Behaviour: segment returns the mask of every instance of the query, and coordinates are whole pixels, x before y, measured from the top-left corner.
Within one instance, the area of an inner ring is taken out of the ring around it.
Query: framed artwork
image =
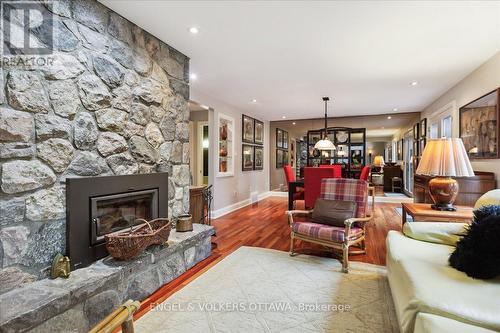
[[[283,168],[283,153],[284,151],[280,149],[276,149],[276,168]]]
[[[460,108],[459,115],[459,135],[463,142],[466,150],[470,159],[493,159],[500,158],[499,146],[500,142],[500,110],[499,106],[500,102],[500,88],[475,100]]]
[[[426,138],[422,138],[421,140],[420,138],[420,141],[419,152],[421,156],[423,152],[426,145]]]
[[[258,120],[254,119],[254,132],[255,130],[254,139],[254,143],[256,144],[263,145],[264,143],[264,123]]]
[[[263,170],[264,156],[264,148],[262,147],[255,146],[254,149],[254,170]]]
[[[419,151],[419,144],[418,140],[414,140],[413,143],[413,155],[416,157],[420,156]]]
[[[276,147],[279,148],[283,148],[282,143],[283,145],[283,130],[282,130],[278,128],[276,130]]]
[[[250,143],[254,143],[255,138],[254,137],[254,119],[248,116],[244,115],[242,117],[242,141],[245,142]]]
[[[356,149],[354,150],[352,150],[351,153],[352,164],[362,164],[362,150]]]
[[[414,140],[418,140],[419,139],[419,135],[420,123],[418,123],[413,126],[413,134]]]
[[[284,149],[288,149],[288,133],[287,131],[283,131],[283,139],[282,146]]]
[[[283,158],[282,165],[285,166],[289,164],[289,155],[288,151],[283,151]]]
[[[254,169],[254,146],[250,145],[243,144],[242,147],[242,171],[250,171]]]
[[[427,127],[427,118],[425,118],[420,121],[420,138],[424,138],[426,137]]]

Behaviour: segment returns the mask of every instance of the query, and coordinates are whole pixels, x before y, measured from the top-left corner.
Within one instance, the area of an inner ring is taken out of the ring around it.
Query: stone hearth
[[[51,1],[46,5],[53,17],[54,44],[52,54],[45,56],[51,59],[46,65],[2,63],[0,98],[0,159],[1,165],[0,190],[0,293],[44,277],[55,254],[65,252],[65,179],[69,177],[115,175],[161,172],[169,172],[168,213],[175,216],[189,210],[189,132],[188,128],[189,70],[189,58],[94,0]],[[31,38],[41,44],[46,43],[51,27],[42,25],[31,31]],[[12,21],[16,24],[15,14]]]
[[[183,233],[172,231],[167,246],[152,246],[136,260],[123,262],[117,261],[109,257],[98,261],[92,265],[72,272],[68,279],[43,279],[0,295],[0,333],[14,332],[85,332],[127,299],[141,300],[150,295],[162,285],[171,281],[211,254],[211,237],[214,233],[213,227],[194,223],[194,231]]]

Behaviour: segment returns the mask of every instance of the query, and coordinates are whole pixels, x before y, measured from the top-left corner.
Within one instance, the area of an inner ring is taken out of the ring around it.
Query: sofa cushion
[[[463,223],[445,223],[431,222],[433,223],[425,222],[413,222],[411,223],[405,223],[403,227],[403,232],[405,236],[418,240],[428,242],[453,246],[455,246],[457,242],[466,231],[467,224]]]
[[[492,280],[475,280],[447,265],[448,258],[454,248],[450,246],[419,241],[406,237],[401,233],[394,231],[390,231],[387,237],[387,264],[388,276],[400,326],[403,333],[414,333],[416,315],[421,312],[434,314],[492,330],[500,330],[500,303],[495,295],[500,295],[500,279]]]
[[[491,205],[500,205],[500,189],[497,189],[489,191],[488,192],[484,194],[477,200],[475,204],[474,209],[478,209],[484,206]]]
[[[356,203],[352,201],[332,200],[321,199],[317,199],[314,208],[311,219],[312,222],[327,225],[335,226],[345,228],[345,221],[350,218],[353,218],[356,210]]]
[[[340,243],[344,242],[345,236],[345,227],[338,227],[326,225],[310,222],[295,222],[292,226],[292,230],[296,233],[313,238],[318,239]],[[360,237],[363,233],[363,229],[358,227],[353,227],[350,229],[349,240],[352,240]]]

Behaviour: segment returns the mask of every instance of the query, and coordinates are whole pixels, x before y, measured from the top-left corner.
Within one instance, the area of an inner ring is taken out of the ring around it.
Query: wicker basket
[[[171,222],[166,218],[159,218],[149,221],[142,219],[136,220],[144,222],[143,224],[128,231],[107,235],[105,237],[107,250],[112,257],[118,260],[129,260],[138,256],[149,246],[155,244],[162,244],[167,241],[171,230]]]

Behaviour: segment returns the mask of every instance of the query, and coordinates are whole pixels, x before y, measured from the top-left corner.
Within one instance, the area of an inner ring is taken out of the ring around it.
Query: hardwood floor
[[[151,307],[161,302],[193,280],[235,250],[242,246],[250,246],[274,249],[288,252],[290,245],[290,231],[285,213],[287,206],[287,199],[279,197],[270,197],[256,204],[246,207],[217,219],[212,222],[216,230],[216,235],[213,239],[213,250],[212,255],[192,268],[176,279],[163,286],[147,299],[142,302],[141,308],[133,317],[138,318],[148,311]],[[389,230],[401,230],[401,217],[393,210],[401,204],[385,203],[375,203],[374,217],[367,227],[366,243],[367,253],[363,255],[353,255],[348,258],[352,261],[360,261],[380,265],[385,265],[385,257],[386,253],[385,238]],[[334,257],[333,252],[318,245],[296,240],[296,252],[330,257]],[[297,209],[301,209],[299,202]]]

